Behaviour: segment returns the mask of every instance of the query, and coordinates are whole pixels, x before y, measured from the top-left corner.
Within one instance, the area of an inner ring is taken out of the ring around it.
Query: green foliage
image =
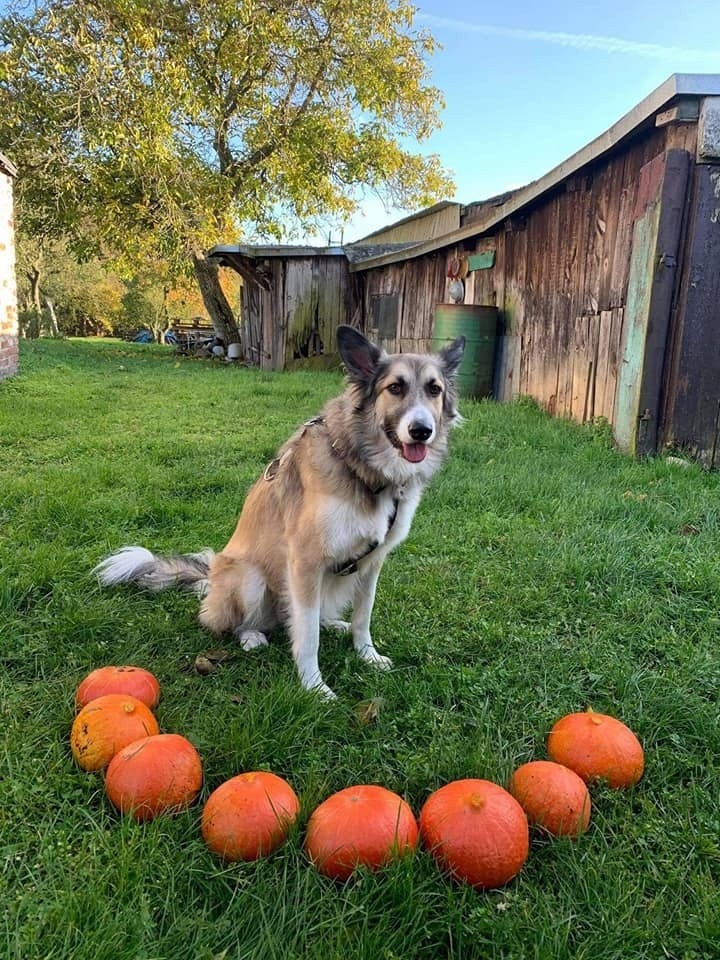
[[[138,541],[161,551],[219,547],[229,538],[243,494],[293,428],[318,410],[341,384],[335,373],[268,374],[227,365],[180,361],[166,348],[91,342],[23,342],[20,376],[0,384],[0,613],[3,669],[0,686],[2,956],[10,960],[183,960],[272,957],[281,960],[513,960],[528,957],[561,960],[700,960],[718,955],[720,740],[718,638],[720,476],[658,460],[636,463],[613,451],[607,431],[549,419],[533,404],[462,403],[466,423],[453,434],[451,458],[423,501],[408,541],[389,558],[380,581],[373,627],[378,647],[394,659],[394,670],[379,674],[353,656],[345,637],[326,631],[320,661],[339,701],[326,704],[300,690],[284,636],[251,656],[200,631],[195,597],[98,588],[89,570],[109,550]],[[379,782],[402,792],[417,812],[431,790],[456,776],[482,776],[504,783],[514,766],[544,754],[544,737],[559,715],[588,706],[623,718],[643,740],[647,763],[644,778],[628,793],[594,787],[591,827],[576,843],[534,837],[528,864],[510,886],[484,895],[451,883],[422,851],[411,861],[337,887],[318,876],[302,853],[302,828],[315,803],[353,781]],[[160,725],[193,739],[205,759],[205,794],[240,769],[264,768],[289,778],[302,799],[301,825],[289,842],[268,860],[225,867],[204,849],[198,830],[199,808],[140,827],[117,817],[103,796],[102,779],[74,768],[68,745],[75,686],[92,667],[132,661],[155,671],[161,682]],[[193,674],[195,655],[223,644],[233,655],[210,677]],[[375,723],[359,723],[355,705],[376,697],[380,705]]]
[[[278,0],[218,0],[210,5],[183,0],[49,0],[30,6],[18,1],[0,22],[4,51],[0,69],[0,142],[10,145],[19,170],[18,194],[27,232],[70,236],[76,249],[90,255],[102,243],[132,261],[150,257],[164,259],[176,272],[187,266],[187,256],[243,232],[280,236],[290,219],[310,227],[329,215],[343,219],[355,208],[360,190],[370,187],[406,204],[423,205],[450,186],[437,158],[413,154],[402,144],[425,138],[438,123],[439,92],[429,84],[426,60],[435,48],[431,37],[413,27],[413,7],[405,0],[320,0],[308,5]]]
[[[66,335],[98,335],[110,333],[122,325],[122,299],[125,288],[121,279],[108,263],[93,259],[80,264],[65,241],[28,237],[23,230],[17,233],[16,252],[17,256],[16,269],[21,327],[26,336],[58,333]],[[58,330],[53,330],[49,317],[50,310],[49,304],[56,317]]]

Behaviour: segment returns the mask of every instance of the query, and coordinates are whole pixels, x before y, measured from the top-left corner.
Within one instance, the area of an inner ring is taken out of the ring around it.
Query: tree
[[[413,26],[414,9],[407,0],[213,0],[39,0],[29,9],[17,1],[0,23],[3,57],[0,66],[0,141],[9,146],[20,171],[17,188],[30,229],[71,235],[77,252],[96,251],[100,247],[128,258],[161,258],[179,272],[191,264],[218,335],[227,343],[239,339],[233,313],[218,281],[217,269],[204,255],[208,247],[234,236],[283,238],[291,225],[304,229],[318,227],[325,217],[346,218],[356,209],[361,189],[368,188],[403,206],[429,204],[450,186],[437,157],[415,154],[403,144],[424,140],[438,124],[441,94],[428,83],[427,59],[435,49],[431,36]]]
[[[114,332],[122,321],[124,296],[126,287],[121,278],[104,263],[97,260],[88,260],[80,264],[63,240],[46,240],[26,237],[23,231],[19,231],[16,240],[19,315],[23,335],[30,338],[46,333],[55,336],[68,334],[83,335]]]

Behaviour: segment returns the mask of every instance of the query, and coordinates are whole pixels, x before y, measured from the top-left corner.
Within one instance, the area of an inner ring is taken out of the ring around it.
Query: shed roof
[[[334,246],[322,247],[295,245],[216,245],[208,252],[208,256],[221,262],[225,257],[229,260],[234,257],[240,256],[252,259],[264,259],[296,257],[331,256],[343,256],[345,252],[343,246]]]
[[[450,207],[460,207],[453,201],[443,201],[379,230],[356,242],[345,246],[241,245],[217,245],[207,254],[222,265],[233,267],[241,273],[248,262],[262,259],[329,256],[347,256],[352,273],[414,258],[488,232],[509,217],[515,215],[588,165],[607,155],[636,133],[653,125],[657,114],[681,102],[708,96],[720,96],[720,74],[674,74],[607,130],[540,178],[517,190],[462,207],[462,224],[450,232],[424,239],[399,242],[382,242],[382,235],[392,232],[393,227],[421,219]]]
[[[353,271],[362,271],[375,267],[413,258],[453,244],[488,231],[507,218],[517,213],[587,165],[609,153],[628,138],[643,128],[653,125],[657,113],[668,108],[682,98],[688,98],[720,95],[720,74],[674,74],[606,131],[539,179],[512,193],[500,204],[480,205],[479,214],[453,232],[418,243],[405,250],[393,251],[356,261],[349,267]]]

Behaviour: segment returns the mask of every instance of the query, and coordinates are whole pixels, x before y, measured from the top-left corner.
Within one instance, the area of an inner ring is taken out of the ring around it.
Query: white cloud
[[[599,35],[558,32],[499,26],[458,20],[418,12],[417,19],[430,27],[442,28],[502,37],[510,39],[533,41],[579,49],[593,49],[612,54],[622,54],[654,59],[668,59],[691,58],[716,63],[720,62],[720,56],[717,51],[692,49]]]

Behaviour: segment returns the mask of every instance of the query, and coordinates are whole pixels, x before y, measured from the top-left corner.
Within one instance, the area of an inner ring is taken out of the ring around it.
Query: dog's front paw
[[[315,680],[303,681],[304,688],[310,692],[319,696],[322,700],[330,702],[336,700],[337,696],[329,686],[318,676]]]
[[[319,684],[312,688],[313,692],[317,693],[324,701],[330,702],[336,700],[337,696],[329,686],[323,682],[324,683]]]
[[[350,622],[342,620],[332,619],[323,622],[322,626],[336,630],[342,633],[350,633],[352,628]]]
[[[235,635],[239,642],[241,647],[245,651],[249,651],[269,645],[265,634],[256,630],[236,630]]]
[[[357,649],[358,655],[366,662],[379,669],[388,670],[392,668],[392,660],[388,657],[381,655],[372,644],[368,644]]]

